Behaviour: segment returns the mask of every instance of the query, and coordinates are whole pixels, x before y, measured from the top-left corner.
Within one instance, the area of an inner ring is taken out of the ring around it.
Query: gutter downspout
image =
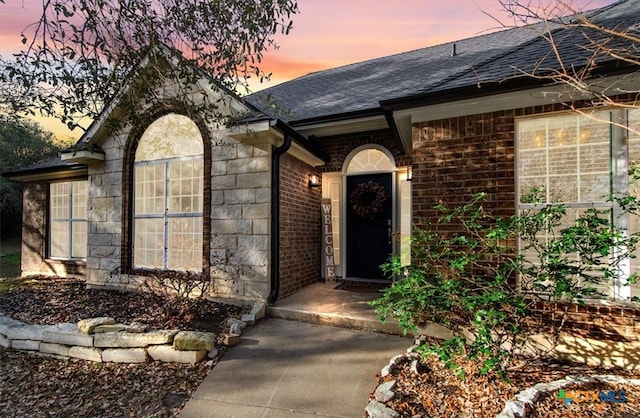
[[[279,243],[280,233],[280,202],[279,198],[280,192],[280,157],[289,150],[292,144],[292,136],[286,132],[284,135],[284,141],[282,145],[274,150],[272,158],[271,177],[271,259],[270,264],[271,270],[270,274],[271,278],[271,291],[266,302],[270,305],[274,304],[279,295],[279,269],[280,265],[279,258],[280,247]]]

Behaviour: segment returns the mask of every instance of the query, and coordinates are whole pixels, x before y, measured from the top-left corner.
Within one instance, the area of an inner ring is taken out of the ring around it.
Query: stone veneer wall
[[[266,300],[269,292],[269,245],[270,223],[270,181],[271,147],[267,145],[254,145],[244,144],[229,138],[222,138],[213,146],[212,155],[211,264],[211,272],[216,296],[254,300]]]
[[[459,117],[416,124],[413,128],[413,216],[416,227],[424,226],[429,222],[437,226],[437,215],[434,206],[440,202],[453,206],[467,202],[474,193],[483,192],[488,193],[488,200],[483,206],[502,216],[512,216],[515,212],[515,117],[565,110],[566,106],[558,104]],[[587,306],[541,303],[533,310],[532,315],[549,328],[564,323],[564,339],[579,338],[595,341],[607,341],[633,343],[640,342],[640,311],[635,305],[602,301],[594,301]],[[577,349],[592,352],[576,343],[572,343]]]
[[[205,165],[210,164],[211,179],[210,219],[205,219],[205,232],[210,231],[208,262],[214,296],[251,300],[266,299],[269,291],[268,248],[270,209],[270,165],[271,147],[267,145],[254,145],[242,143],[227,136],[226,132],[207,125],[211,145],[210,160],[206,158]],[[135,284],[137,271],[130,269],[129,251],[130,243],[122,231],[130,227],[130,217],[127,213],[123,196],[131,193],[131,186],[127,181],[125,147],[130,133],[125,132],[108,138],[100,144],[105,152],[105,162],[89,166],[89,228],[87,266],[87,284],[95,286],[124,287]]]
[[[320,218],[321,187],[308,188],[308,177],[315,169],[289,155],[284,155],[281,159],[280,185],[281,189],[280,198],[280,297],[284,298],[298,291],[305,286],[320,279],[321,243],[321,216]]]
[[[100,286],[119,286],[117,273],[122,269],[121,256],[123,203],[123,189],[122,185],[123,171],[124,147],[127,140],[128,130],[117,135],[110,136],[101,145],[105,153],[105,161],[89,165],[88,206],[87,274],[86,279],[87,285]]]
[[[83,275],[85,271],[85,262],[80,260],[56,260],[47,258],[47,239],[48,235],[47,226],[49,183],[43,182],[24,183],[23,189],[22,241],[21,252],[21,275],[25,276],[37,274],[66,277]]]

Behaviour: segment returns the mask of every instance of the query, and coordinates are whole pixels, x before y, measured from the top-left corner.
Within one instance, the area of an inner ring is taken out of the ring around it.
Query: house
[[[341,280],[385,280],[378,267],[393,251],[408,261],[411,229],[435,219],[434,205],[441,199],[450,204],[463,203],[474,193],[486,191],[495,210],[509,216],[524,208],[517,197],[532,185],[545,184],[549,201],[560,200],[577,212],[588,205],[614,210],[601,196],[628,188],[627,168],[632,160],[640,161],[640,135],[640,110],[637,105],[640,82],[637,64],[604,54],[594,57],[579,45],[586,43],[584,33],[551,23],[551,30],[564,65],[577,71],[587,65],[594,67],[592,83],[608,89],[606,94],[636,107],[592,107],[592,97],[542,76],[560,68],[541,24],[507,30],[309,74],[241,99],[222,89],[208,93],[223,100],[234,122],[226,128],[180,104],[167,88],[155,103],[139,104],[140,122],[113,133],[108,122],[119,116],[116,98],[72,149],[57,159],[5,175],[24,183],[22,274],[81,275],[92,286],[124,286],[150,270],[187,270],[203,272],[211,277],[214,296],[275,302],[324,277],[327,266]],[[574,325],[597,332],[589,315],[597,312],[620,318],[620,334],[634,338],[640,325],[633,318],[638,312],[632,304],[616,305],[640,294],[639,288],[612,283],[604,289],[610,301],[581,309]],[[640,0],[623,0],[587,14],[594,23],[612,28],[628,28],[636,38],[640,32]],[[635,232],[640,226],[626,218],[613,218]],[[629,262],[629,273],[640,270],[636,258]]]

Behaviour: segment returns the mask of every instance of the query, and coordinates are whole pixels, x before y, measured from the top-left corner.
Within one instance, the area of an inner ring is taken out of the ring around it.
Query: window
[[[533,187],[542,186],[546,192],[546,203],[561,203],[567,206],[567,223],[574,219],[587,209],[592,207],[610,211],[612,221],[620,228],[633,232],[637,231],[640,226],[633,217],[619,215],[615,206],[608,198],[613,193],[626,193],[629,189],[628,169],[631,161],[640,161],[640,136],[630,133],[640,125],[640,110],[614,109],[581,114],[573,113],[517,120],[517,154],[518,202],[523,194],[530,192]],[[620,283],[613,283],[598,290],[614,299],[629,299],[633,289]],[[628,273],[640,269],[638,260],[629,260]],[[517,203],[519,210],[532,209],[531,205]]]
[[[146,130],[140,140],[136,151],[134,167],[133,230],[134,241],[133,266],[138,268],[167,269],[189,271],[201,271],[203,267],[203,141],[197,125],[188,117],[176,114],[168,114],[153,122]]]
[[[81,259],[86,257],[87,251],[87,182],[83,180],[54,183],[50,184],[50,202],[49,213],[50,217],[49,244],[49,256],[53,258],[66,259]]]

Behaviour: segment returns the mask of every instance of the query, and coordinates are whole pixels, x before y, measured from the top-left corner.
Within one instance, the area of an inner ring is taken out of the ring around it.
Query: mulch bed
[[[540,359],[519,358],[515,359],[508,374],[510,384],[491,374],[480,374],[476,364],[462,361],[457,362],[465,370],[466,376],[464,380],[459,379],[453,370],[444,367],[435,357],[431,356],[421,360],[412,371],[410,362],[404,362],[393,369],[391,374],[383,379],[378,378],[378,383],[396,379],[395,397],[385,404],[399,413],[401,417],[423,418],[434,417],[468,418],[477,417],[493,417],[502,411],[507,401],[514,398],[521,391],[540,383],[546,383],[562,379],[569,375],[603,375],[611,374],[633,379],[640,379],[640,371],[601,368],[572,363]],[[593,383],[579,387],[574,384],[570,385],[567,390],[625,390],[627,403],[573,402],[566,407],[563,400],[556,399],[558,391],[549,392],[539,398],[532,409],[527,412],[527,417],[600,417],[640,417],[640,385],[612,386],[605,384]],[[438,341],[430,340],[433,344]]]
[[[0,348],[0,416],[41,416],[116,417],[177,416],[185,403],[214,365],[212,361],[189,365],[154,362],[139,364],[94,363],[75,359],[60,359]],[[142,322],[148,325],[150,329],[174,329],[208,331],[218,334],[217,347],[223,356],[225,348],[222,344],[223,334],[228,331],[225,323],[229,317],[239,318],[246,310],[242,307],[201,300],[183,319],[168,317],[164,313],[167,303],[180,308],[180,302],[163,300],[144,293],[123,292],[110,290],[87,289],[81,280],[53,278],[31,278],[27,280],[19,279],[1,283],[0,292],[0,314],[31,324],[53,324],[63,322],[72,322],[91,317],[109,316],[122,323]]]
[[[204,362],[194,366],[154,362],[128,365],[90,362],[71,359],[59,359],[0,348],[0,415],[39,417],[52,416],[133,417],[151,416],[160,417],[177,416],[186,401],[214,365]],[[433,358],[425,358],[417,367],[417,375],[407,362],[395,368],[387,379],[398,380],[397,396],[386,404],[399,412],[404,417],[494,417],[515,394],[540,382],[549,382],[573,375],[614,374],[636,379],[640,378],[640,372],[589,367],[584,365],[518,358],[509,373],[510,385],[497,378],[479,374],[474,364],[463,364],[467,377],[463,382]],[[208,331],[223,335],[227,318],[240,317],[243,312],[241,307],[205,301],[181,320],[165,316],[165,304],[147,294],[86,289],[82,280],[41,278],[0,283],[0,313],[28,323],[47,324],[77,321],[88,317],[111,316],[122,323],[143,322],[156,329],[187,329]],[[556,398],[557,391],[542,397],[528,415],[534,417],[640,417],[639,395],[640,387],[613,388],[626,391],[627,403],[573,402],[567,406]],[[610,390],[608,386],[595,384],[593,390]],[[224,347],[219,340],[218,346],[224,354]]]

